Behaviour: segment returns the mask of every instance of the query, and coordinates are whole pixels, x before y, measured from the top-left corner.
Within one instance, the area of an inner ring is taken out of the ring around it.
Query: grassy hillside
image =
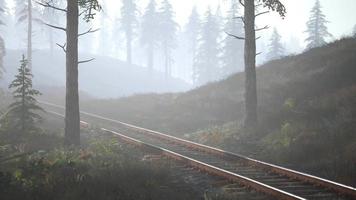
[[[167,131],[173,134],[181,134],[193,132],[199,129],[221,125],[227,122],[234,121],[240,122],[243,118],[244,73],[239,73],[225,80],[207,85],[185,93],[156,95],[154,94],[138,95],[126,98],[84,102],[81,108],[104,114],[108,116],[158,130]],[[259,107],[259,111],[261,118],[261,122],[265,122],[266,117],[269,117],[267,123],[273,123],[270,114],[282,109],[284,104],[287,99],[292,99],[299,103],[307,101],[315,96],[320,96],[344,88],[352,86],[356,81],[355,65],[356,61],[355,53],[356,47],[356,41],[353,39],[344,39],[323,47],[311,50],[300,55],[292,56],[270,62],[259,67],[257,71],[258,75]],[[279,123],[277,119],[275,123]]]
[[[124,62],[115,58],[85,54],[81,54],[79,59],[96,58],[92,62],[80,65],[79,70],[79,88],[82,92],[98,98],[116,98],[136,94],[151,92],[176,92],[188,90],[192,86],[182,80],[175,78],[169,78],[166,80],[163,72],[156,71],[152,72],[141,66],[134,65],[130,66]],[[47,88],[60,88],[65,86],[65,54],[60,51],[56,52],[52,55],[49,51],[43,50],[35,50],[33,57],[33,64],[34,84],[38,87],[44,88],[44,93]],[[17,71],[22,52],[19,50],[8,50],[4,60],[4,65],[6,72],[4,75],[4,81],[0,82],[0,86],[5,85],[11,81]]]
[[[225,80],[207,85],[185,93],[157,95],[155,94],[139,95],[126,98],[83,102],[82,108],[114,118],[157,130],[180,136],[187,136],[198,141],[293,168],[352,185],[356,185],[356,153],[356,87],[356,39],[342,39],[326,46],[310,50],[300,55],[290,56],[264,64],[258,68],[259,125],[253,133],[246,133],[239,125],[243,120],[243,91],[244,73],[239,73]]]

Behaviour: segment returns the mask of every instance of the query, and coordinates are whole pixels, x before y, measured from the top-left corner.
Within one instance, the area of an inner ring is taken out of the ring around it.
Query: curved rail
[[[269,171],[295,179],[304,182],[309,183],[327,188],[336,192],[356,199],[356,188],[355,188],[338,183],[311,175],[268,163],[257,160],[244,156],[216,148],[201,144],[186,140],[176,137],[140,127],[116,120],[104,117],[94,114],[86,112],[80,112],[87,116],[99,119],[116,123],[131,129],[133,129],[143,134],[148,134],[154,137],[172,142],[186,146],[190,148],[202,151],[222,157],[228,159],[236,159],[244,162],[250,165],[265,169]],[[43,104],[63,109],[64,107],[57,105],[45,102],[40,102]]]
[[[123,140],[134,145],[139,146],[144,148],[148,148],[161,153],[161,154],[173,159],[174,159],[211,174],[225,178],[231,181],[237,182],[250,187],[256,190],[270,195],[279,199],[290,200],[305,200],[305,199],[297,196],[278,189],[272,187],[268,185],[258,182],[254,180],[237,174],[205,163],[177,153],[154,145],[143,142],[138,140],[116,132],[102,128],[103,132],[107,132],[119,137]]]
[[[131,144],[150,151],[151,152],[159,153],[169,158],[173,159],[200,170],[212,175],[221,177],[227,180],[231,181],[236,182],[252,189],[271,196],[278,199],[283,200],[306,200],[306,199],[284,191],[243,176],[214,166],[180,154],[167,149],[132,138],[114,131],[103,128],[100,129],[103,131],[112,134],[118,137],[123,141],[127,143]],[[46,112],[63,118],[64,115],[51,111]],[[85,128],[89,126],[89,122],[81,121],[81,126]]]

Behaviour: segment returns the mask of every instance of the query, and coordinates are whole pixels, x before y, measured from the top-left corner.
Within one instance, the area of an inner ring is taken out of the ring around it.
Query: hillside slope
[[[177,135],[183,134],[233,121],[241,122],[243,118],[244,73],[238,73],[225,80],[207,85],[185,93],[168,94],[158,95],[154,94],[138,95],[126,98],[83,102],[82,108],[114,118]],[[310,50],[300,55],[286,57],[280,60],[272,61],[259,67],[257,71],[258,77],[259,110],[261,123],[278,123],[279,119],[273,120],[269,115],[283,109],[284,101],[291,99],[299,103],[305,102],[318,96],[349,87],[356,83],[356,39],[344,39],[323,47]]]
[[[112,58],[93,55],[89,55],[81,54],[80,59],[96,58],[92,62],[79,65],[79,86],[81,91],[87,95],[99,98],[115,98],[137,94],[152,92],[156,92],[160,93],[167,92],[177,92],[186,91],[192,87],[187,83],[182,80],[174,78],[169,78],[166,80],[163,73],[155,71],[152,73],[145,68],[136,65],[128,66],[125,62]],[[33,56],[33,62],[34,84],[46,94],[52,86],[54,90],[65,86],[65,53],[58,51],[51,55],[48,51],[42,50],[35,50]],[[13,78],[17,70],[21,56],[21,51],[17,50],[8,50],[4,61],[4,65],[6,69],[4,84],[8,84]]]

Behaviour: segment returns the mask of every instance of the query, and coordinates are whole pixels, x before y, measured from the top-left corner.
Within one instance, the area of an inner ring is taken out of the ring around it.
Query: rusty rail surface
[[[226,179],[230,181],[239,183],[254,190],[271,196],[277,199],[284,200],[307,200],[304,198],[302,198],[284,191],[278,189],[243,176],[228,171],[205,163],[166,149],[132,138],[114,131],[103,128],[100,129],[103,131],[112,134],[117,137],[124,142],[141,148],[147,151],[161,154],[169,158],[180,162],[193,167],[199,170],[212,175],[221,177]],[[64,118],[64,115],[51,111],[47,111],[47,113],[55,115]],[[81,124],[87,126],[90,124],[84,121],[81,121]]]
[[[297,196],[275,188],[240,175],[219,168],[205,163],[185,156],[163,148],[150,144],[143,142],[138,140],[116,132],[106,129],[102,128],[103,131],[117,136],[128,143],[138,146],[142,148],[150,149],[154,151],[158,152],[172,159],[177,160],[193,167],[211,174],[225,178],[228,180],[240,183],[244,185],[252,188],[257,191],[270,195],[279,199],[290,200],[305,200],[305,199]]]
[[[237,160],[241,162],[247,163],[249,165],[260,168],[294,179],[298,180],[302,182],[309,183],[329,189],[337,193],[345,195],[352,198],[352,199],[356,199],[356,189],[352,187],[321,178],[311,175],[286,168],[268,163],[257,160],[241,155],[226,151],[216,148],[197,143],[172,136],[155,131],[147,129],[119,121],[86,112],[81,112],[81,114],[91,117],[103,120],[112,122],[130,129],[135,130],[139,133],[149,135],[158,139],[164,140],[182,145],[192,149],[194,149],[205,152],[210,154],[219,156],[226,159],[233,160]],[[40,102],[43,104],[54,107],[62,109],[65,107],[45,102]]]

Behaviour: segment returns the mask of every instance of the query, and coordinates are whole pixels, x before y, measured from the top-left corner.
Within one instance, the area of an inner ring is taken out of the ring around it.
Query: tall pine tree
[[[32,47],[33,19],[33,5],[32,0],[17,0],[15,1],[16,9],[16,14],[18,18],[18,23],[27,23],[27,52],[28,66],[31,71],[32,69]]]
[[[102,8],[102,10],[99,14],[97,18],[100,24],[100,32],[97,34],[99,43],[98,44],[98,48],[95,48],[97,54],[106,55],[110,55],[112,52],[112,40],[113,42],[112,26],[111,19],[109,14],[110,3],[111,5],[110,0],[102,0],[100,4]],[[85,45],[87,45],[91,43],[91,38],[87,37],[85,41],[82,42],[84,47],[85,48],[84,44]],[[80,23],[80,26],[86,27],[86,29],[91,25],[89,24]]]
[[[176,47],[176,41],[178,28],[178,24],[174,21],[175,14],[171,5],[168,0],[163,0],[162,4],[159,10],[159,41],[162,48],[163,53],[165,62],[165,77],[167,78],[172,75],[172,65],[174,61],[172,57],[172,49]]]
[[[242,40],[237,40],[229,36],[226,36],[223,41],[222,66],[221,72],[222,76],[225,77],[244,69],[243,56],[244,49],[243,44],[244,44]],[[239,17],[238,4],[238,0],[231,0],[231,7],[228,14],[224,30],[229,34],[238,35],[243,35],[243,23],[236,17]]]
[[[13,97],[15,101],[9,106],[9,110],[5,116],[6,120],[9,123],[5,125],[11,130],[15,132],[21,134],[30,133],[38,130],[36,124],[42,119],[38,112],[43,110],[38,105],[36,97],[42,94],[37,90],[33,89],[32,84],[32,76],[30,69],[27,67],[28,63],[23,55],[21,62],[21,64],[18,70],[18,74],[15,76],[15,80],[9,85],[9,89],[13,89]]]
[[[61,22],[63,21],[64,15],[61,13],[56,12],[54,9],[47,7],[43,7],[40,11],[41,18],[46,20],[46,22],[50,24],[57,25]],[[50,51],[51,55],[53,55],[55,44],[56,44],[54,40],[55,36],[54,29],[46,25],[44,33],[47,41],[48,43],[48,47]],[[65,7],[65,5],[63,0],[54,0],[52,1],[51,1],[53,6],[58,7]]]
[[[205,15],[205,18],[203,22],[199,40],[199,46],[197,52],[197,56],[194,64],[193,79],[196,85],[202,85],[208,82],[214,81],[218,79],[219,71],[219,54],[220,52],[218,46],[219,32],[219,25],[217,22],[216,16],[211,13],[211,9],[209,8]]]
[[[281,36],[278,32],[276,28],[274,28],[270,41],[269,47],[269,51],[267,55],[267,58],[270,60],[278,59],[285,55],[285,48],[284,48],[282,43],[281,42]]]
[[[148,59],[147,66],[151,72],[153,71],[154,67],[154,52],[158,45],[159,37],[159,21],[158,14],[156,10],[156,4],[155,0],[150,0],[150,1],[147,7],[143,16],[142,23],[141,28],[142,26],[141,37],[141,44],[146,48],[147,54]]]
[[[132,45],[133,37],[135,36],[136,30],[138,27],[138,20],[137,18],[139,13],[135,0],[122,0],[121,15],[123,16],[121,17],[122,31],[124,32],[126,39],[126,61],[130,66],[132,63]]]
[[[201,23],[199,14],[198,14],[196,6],[193,7],[195,8],[193,8],[188,22],[185,27],[185,35],[186,35],[189,47],[189,51],[191,52],[192,68],[192,72],[196,71],[194,67],[194,65],[196,57],[197,52],[198,40],[199,35],[201,27]],[[195,82],[192,84],[196,84]]]
[[[306,37],[307,47],[308,49],[322,46],[322,45],[326,44],[326,39],[327,37],[331,37],[333,36],[329,33],[326,24],[329,22],[326,20],[326,16],[322,13],[321,7],[322,8],[319,0],[316,0],[315,4],[311,11],[311,14],[310,18],[307,23],[307,30],[305,31],[308,35],[307,39]]]
[[[261,29],[256,29],[256,17],[261,16],[263,13],[256,14],[256,5],[254,0],[246,0],[244,1],[239,1],[244,7],[244,14],[243,19],[245,30],[245,36],[243,39],[245,40],[244,47],[245,76],[245,113],[245,117],[244,126],[249,130],[254,128],[258,123],[257,105],[258,101],[257,96],[257,86],[256,63],[256,31]],[[280,16],[284,17],[286,12],[284,5],[278,0],[258,0],[257,4],[261,3],[262,5],[270,10],[278,12]],[[234,37],[242,39],[236,36]]]
[[[3,60],[4,57],[6,53],[5,43],[4,36],[0,34],[0,78],[1,80],[4,71]],[[6,2],[2,0],[1,2],[0,0],[0,26],[5,26],[6,24],[4,15],[6,14],[7,6],[6,7]]]
[[[97,12],[101,12],[101,7],[98,0],[67,0],[67,8],[58,8],[51,4],[51,0],[42,6],[49,7],[66,14],[66,27],[61,27],[50,25],[52,27],[64,31],[66,34],[66,43],[62,47],[66,54],[66,93],[65,116],[65,141],[67,145],[80,145],[80,117],[79,102],[78,79],[78,65],[89,62],[94,59],[80,61],[78,58],[78,40],[80,36],[95,32],[95,30],[90,29],[84,33],[79,33],[79,17],[82,17],[85,22],[90,22],[96,16]]]

